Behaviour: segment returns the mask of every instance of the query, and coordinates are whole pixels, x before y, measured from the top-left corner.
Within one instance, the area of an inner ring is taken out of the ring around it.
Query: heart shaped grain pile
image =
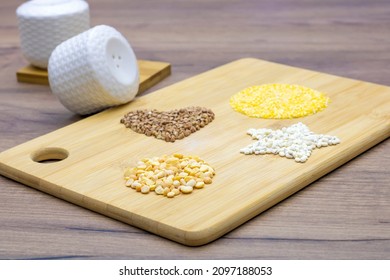
[[[179,139],[186,137],[195,132],[209,123],[213,120],[215,116],[213,112],[209,109],[201,107],[188,107],[184,108],[167,111],[149,110],[138,110],[129,112],[119,121],[124,124],[128,128],[130,128],[136,132],[144,134],[147,136],[154,136],[155,138],[164,140],[167,142],[174,142]]]

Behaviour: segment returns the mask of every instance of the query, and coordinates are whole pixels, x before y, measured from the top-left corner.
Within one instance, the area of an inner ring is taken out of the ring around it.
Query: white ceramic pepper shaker
[[[26,59],[34,66],[42,68],[47,68],[49,58],[54,48],[62,42],[84,31],[89,29],[89,7],[87,2],[80,0],[32,0],[24,3],[17,8],[16,13],[18,19],[18,23],[20,35],[21,50]]]
[[[71,111],[82,115],[94,113],[109,107],[126,103],[132,100],[138,92],[139,82],[139,73],[137,59],[128,41],[115,29],[109,26],[104,25],[100,25],[69,39],[57,46],[50,57],[48,69],[50,86],[52,91],[59,99],[62,104]]]

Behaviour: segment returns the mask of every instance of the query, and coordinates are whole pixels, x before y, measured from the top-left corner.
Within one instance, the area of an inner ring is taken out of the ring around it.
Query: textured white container
[[[20,5],[16,11],[18,20],[22,52],[27,60],[33,65],[42,68],[46,68],[48,64],[48,60],[54,48],[62,42],[76,35],[89,29],[89,7],[86,1],[78,0],[32,0]]]
[[[132,100],[138,92],[139,82],[139,76],[138,65],[135,54],[128,42],[118,31],[111,27],[104,25],[100,25],[69,39],[57,46],[50,57],[48,69],[50,87],[52,91],[59,99],[62,104],[71,111],[83,115],[97,112],[109,107],[126,103]]]

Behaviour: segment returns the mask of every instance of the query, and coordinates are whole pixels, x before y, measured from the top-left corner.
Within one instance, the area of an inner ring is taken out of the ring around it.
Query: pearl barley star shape
[[[302,123],[298,123],[287,127],[283,127],[282,129],[274,130],[265,128],[261,129],[248,129],[247,134],[251,135],[253,139],[258,140],[257,142],[251,144],[239,151],[245,155],[254,154],[277,154],[282,157],[293,159],[297,162],[305,162],[310,156],[313,149],[339,144],[340,140],[335,136],[316,134],[310,131],[308,127]]]

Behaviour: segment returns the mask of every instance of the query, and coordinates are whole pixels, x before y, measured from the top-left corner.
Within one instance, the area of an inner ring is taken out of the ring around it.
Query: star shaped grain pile
[[[310,131],[308,127],[302,123],[298,123],[285,128],[274,130],[265,128],[261,129],[248,129],[247,134],[251,135],[253,139],[258,140],[257,142],[251,144],[240,150],[240,152],[247,155],[252,154],[277,154],[282,157],[293,159],[297,162],[305,162],[310,156],[313,149],[339,144],[340,140],[335,136],[316,134]]]

